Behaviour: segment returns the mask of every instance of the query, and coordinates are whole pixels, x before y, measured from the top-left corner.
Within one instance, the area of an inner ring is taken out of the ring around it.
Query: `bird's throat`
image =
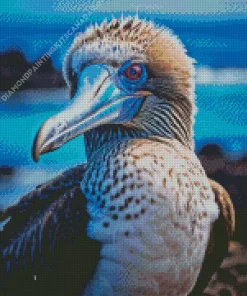
[[[85,133],[84,136],[86,155],[88,159],[94,152],[100,148],[105,144],[111,142],[115,140],[133,139],[140,138],[147,138],[149,135],[145,132],[136,128],[132,127],[128,127],[123,125],[106,125],[99,127]]]

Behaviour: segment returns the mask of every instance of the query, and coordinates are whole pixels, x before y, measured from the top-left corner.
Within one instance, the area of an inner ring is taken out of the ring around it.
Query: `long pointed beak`
[[[119,89],[112,81],[109,71],[106,67],[95,65],[89,67],[82,72],[79,82],[78,90],[72,102],[65,110],[49,119],[42,125],[35,138],[32,150],[33,160],[38,161],[40,155],[44,153],[50,152],[60,147],[65,143],[81,134],[98,126],[105,124],[110,124],[124,122],[130,120],[136,113],[140,107],[142,99],[141,93],[133,95],[127,94]]]

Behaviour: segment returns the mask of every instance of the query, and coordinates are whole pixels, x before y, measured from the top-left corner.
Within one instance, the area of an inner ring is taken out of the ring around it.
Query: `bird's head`
[[[90,27],[83,33],[77,36],[66,55],[64,63],[64,77],[69,87],[72,100],[65,110],[49,119],[43,124],[36,136],[33,147],[33,158],[37,161],[40,155],[58,148],[68,141],[83,133],[94,130],[101,126],[118,126],[135,129],[148,135],[155,135],[176,138],[185,145],[191,148],[193,144],[192,130],[194,113],[194,75],[193,60],[187,56],[184,47],[180,42],[168,29],[157,27],[151,22],[141,20],[137,17],[122,19],[114,19],[109,23],[105,21],[99,26],[95,25]]]

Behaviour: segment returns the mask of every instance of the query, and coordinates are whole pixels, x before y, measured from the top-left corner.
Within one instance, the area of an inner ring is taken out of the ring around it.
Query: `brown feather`
[[[218,220],[216,220],[212,228],[209,241],[201,271],[197,280],[197,282],[193,290],[189,296],[199,296],[204,290],[207,286],[211,278],[220,266],[223,260],[227,255],[230,242],[233,236],[235,228],[235,212],[229,195],[223,187],[219,184],[213,180],[209,179],[212,189],[215,195],[215,199],[218,205],[220,210],[220,214]]]

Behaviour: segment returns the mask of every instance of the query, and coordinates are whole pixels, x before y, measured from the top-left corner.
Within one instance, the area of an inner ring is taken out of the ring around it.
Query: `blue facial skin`
[[[84,86],[84,82],[86,78],[90,84],[94,85],[102,74],[102,73],[107,71],[113,74],[114,73],[114,76],[111,76],[112,82],[104,89],[104,93],[102,95],[99,99],[94,101],[89,112],[90,113],[95,112],[102,107],[108,103],[115,101],[117,102],[123,96],[125,99],[115,104],[109,105],[109,107],[105,109],[104,113],[104,117],[110,116],[110,114],[116,113],[118,114],[117,118],[113,119],[111,123],[116,124],[123,123],[129,121],[136,115],[140,108],[144,98],[140,94],[140,97],[136,96],[136,92],[142,88],[147,79],[147,73],[146,68],[144,64],[134,63],[137,67],[133,67],[133,72],[130,71],[128,72],[130,77],[137,77],[137,79],[129,79],[126,75],[126,69],[131,66],[133,62],[127,60],[118,70],[115,74],[109,66],[102,64],[91,65],[85,68],[80,77],[78,84],[81,90]],[[132,70],[131,68],[128,70]]]
[[[119,68],[118,73],[118,79],[120,86],[126,93],[128,95],[134,94],[136,91],[140,90],[147,80],[147,73],[146,68],[144,64],[138,63],[138,64],[141,68],[141,75],[139,78],[135,79],[129,79],[129,78],[125,76],[125,72],[128,67],[131,66],[132,62],[128,61],[125,63]],[[126,122],[130,120],[136,115],[140,108],[143,101],[143,97],[137,98],[139,97],[131,97],[130,95],[130,98],[125,100],[123,103],[121,111],[118,118],[114,123],[117,123]],[[135,75],[136,73],[134,68],[131,74]]]
[[[143,101],[143,98],[139,98],[137,97],[131,98],[131,97],[125,101],[122,106],[120,113],[118,117],[113,123],[122,123],[130,121],[138,112],[140,108]]]
[[[139,63],[137,64],[141,67],[142,73],[141,71],[141,76],[137,79],[129,79],[129,78],[125,76],[125,72],[128,67],[131,66],[132,62],[133,61],[127,61],[120,67],[118,71],[118,75],[119,81],[123,89],[128,92],[133,92],[138,90],[146,83],[147,79],[147,71],[145,66],[143,63]],[[135,75],[134,71],[136,70],[132,69],[132,74]]]

